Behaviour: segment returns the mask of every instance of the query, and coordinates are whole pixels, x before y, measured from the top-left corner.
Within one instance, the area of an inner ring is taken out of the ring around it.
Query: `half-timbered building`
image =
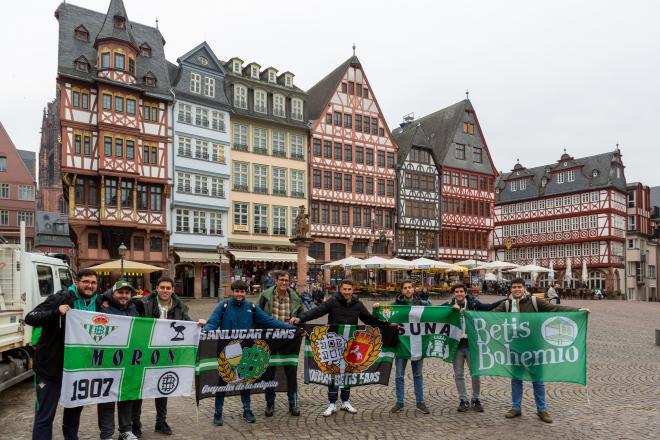
[[[651,220],[652,211],[651,200],[651,191],[649,187],[638,182],[634,182],[627,185],[627,218],[626,241],[626,297],[630,300],[640,300],[645,301],[657,299],[657,253],[658,245],[654,237],[654,231]]]
[[[496,173],[488,147],[474,108],[469,100],[464,100],[414,121],[407,121],[393,132],[398,145],[411,150],[432,151],[429,159],[424,153],[426,175],[430,176],[431,163],[436,165],[441,180],[438,187],[431,184],[436,180],[429,177],[423,177],[427,190],[423,196],[420,191],[408,192],[405,179],[399,185],[403,196],[399,202],[397,241],[397,254],[414,257],[427,255],[454,262],[468,258],[489,259],[491,238],[494,226],[493,211],[495,197],[494,188]],[[405,174],[411,160],[410,153],[406,156],[399,154],[401,172]],[[439,205],[433,213],[430,202],[438,199]],[[431,253],[431,240],[435,240],[436,254]],[[412,220],[416,217],[424,216],[428,221]],[[415,185],[414,180],[407,185]],[[439,191],[439,198],[435,194]]]
[[[168,150],[171,133],[170,109],[171,105],[170,83],[164,52],[164,40],[159,29],[130,21],[121,0],[111,0],[106,14],[64,3],[54,13],[59,22],[59,45],[57,87],[61,132],[61,159],[64,194],[67,201],[71,234],[77,250],[74,265],[81,268],[119,257],[119,248],[122,243],[128,248],[125,258],[168,268],[168,237],[164,199],[168,192]],[[140,276],[133,280],[137,287],[149,287]],[[103,285],[111,282],[103,278]]]
[[[311,233],[314,241],[310,246],[310,254],[321,263],[350,256],[392,255],[394,215],[396,204],[396,146],[362,65],[357,57],[353,55],[322,79],[308,91],[311,125],[310,142],[311,148],[310,169],[311,191]]]
[[[175,180],[172,194],[168,220],[172,246],[175,252],[175,291],[179,296],[214,297],[218,295],[220,256],[216,249],[218,245],[227,246],[227,220],[229,193],[229,136],[231,107],[226,95],[224,85],[225,69],[208,44],[203,42],[179,58],[178,65],[169,64],[175,99],[173,128],[174,138],[170,173]],[[227,267],[224,272],[226,278],[228,274]]]
[[[565,152],[556,163],[530,168],[517,163],[510,172],[502,174],[498,177],[494,243],[498,259],[519,264],[537,263],[548,268],[552,263],[555,273],[555,279],[566,287],[574,287],[580,282],[583,262],[587,263],[589,287],[621,292],[624,287],[624,245],[626,230],[626,185],[621,154],[618,148],[612,152],[576,159]],[[547,277],[543,274],[540,278],[541,285],[547,285]],[[566,272],[569,265],[571,276],[567,277]]]

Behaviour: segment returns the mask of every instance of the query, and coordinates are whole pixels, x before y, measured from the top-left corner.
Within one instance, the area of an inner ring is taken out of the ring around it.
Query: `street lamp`
[[[120,279],[123,280],[124,278],[124,257],[127,250],[127,247],[125,246],[123,242],[119,246],[118,250],[120,257]]]
[[[224,297],[224,292],[222,282],[222,257],[225,253],[227,249],[226,247],[221,244],[218,244],[216,248],[217,251],[219,256],[219,281],[217,297],[218,297],[218,303],[221,299],[221,294],[220,296],[221,291],[223,293],[222,297]]]

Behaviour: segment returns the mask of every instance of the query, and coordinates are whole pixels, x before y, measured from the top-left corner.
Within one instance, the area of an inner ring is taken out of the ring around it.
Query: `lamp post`
[[[120,257],[120,279],[123,280],[124,278],[124,257],[127,250],[127,247],[125,246],[123,242],[119,246],[118,250]]]
[[[224,291],[222,281],[222,258],[225,253],[227,249],[226,247],[221,244],[218,244],[216,248],[217,251],[219,256],[219,273],[218,294],[217,292],[218,302],[222,301],[221,300],[221,291],[222,293],[222,297],[224,297]]]

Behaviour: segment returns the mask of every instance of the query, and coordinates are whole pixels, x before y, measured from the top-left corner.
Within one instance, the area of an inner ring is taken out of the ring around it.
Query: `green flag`
[[[426,357],[435,357],[440,358],[447,362],[452,362],[459,342],[462,335],[460,311],[450,307],[440,306],[382,305],[374,310],[374,315],[380,319],[388,322],[401,324],[399,331],[399,337],[396,349],[396,356],[408,359],[416,360]]]
[[[572,382],[586,385],[586,342],[588,313],[584,311],[553,313],[501,313],[466,311],[466,319],[470,353],[470,372],[475,376],[495,376],[508,377],[526,381],[557,382]]]
[[[75,310],[68,310],[66,317],[64,367],[60,403],[63,407],[71,407],[108,402],[161,397],[186,396],[191,394],[195,369],[197,349],[200,336],[200,329],[197,323],[161,319],[139,318]]]

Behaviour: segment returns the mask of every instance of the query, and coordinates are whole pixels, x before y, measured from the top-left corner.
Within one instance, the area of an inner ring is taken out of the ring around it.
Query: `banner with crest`
[[[332,383],[340,387],[369,385],[374,384],[388,385],[397,337],[395,328],[387,326],[382,327],[341,325],[304,325],[307,333],[304,349],[304,380],[306,384],[311,383],[328,385]]]
[[[296,334],[296,329],[233,329],[203,332],[200,339],[196,375],[196,401],[223,393],[227,395],[238,395],[242,391],[247,390],[251,393],[264,393],[266,388],[274,388],[276,392],[283,392],[287,390],[285,375],[281,366],[298,364],[299,352],[302,337]]]
[[[64,368],[60,400],[62,407],[72,407],[109,402],[165,397],[190,396],[192,389],[200,327],[194,322],[147,318],[138,318],[71,309],[67,312],[64,354]]]

